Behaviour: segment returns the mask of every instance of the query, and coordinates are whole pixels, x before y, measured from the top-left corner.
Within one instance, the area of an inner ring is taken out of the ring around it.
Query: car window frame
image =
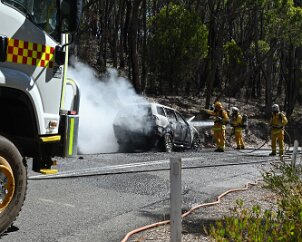
[[[166,117],[167,117],[169,121],[174,123],[178,121],[177,120],[175,113],[175,110],[171,109],[173,108],[164,107],[165,113],[166,113]],[[169,113],[171,110],[171,115],[173,113],[174,120],[173,118],[173,121],[171,117],[170,119],[170,116],[167,111],[169,110]]]
[[[156,111],[158,115],[165,117],[167,117],[166,113],[163,107],[161,106],[156,106]],[[158,112],[158,110],[159,108],[162,112],[162,114]]]
[[[184,117],[177,111],[175,111],[175,114],[178,122],[184,125],[187,125],[188,127],[188,124]],[[182,120],[180,121],[179,119],[178,121],[178,117]]]

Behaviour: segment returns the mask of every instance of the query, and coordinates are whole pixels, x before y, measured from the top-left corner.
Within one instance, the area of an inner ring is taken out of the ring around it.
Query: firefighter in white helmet
[[[216,147],[217,147],[215,151],[218,152],[224,152],[225,146],[225,134],[226,126],[224,126],[228,123],[229,119],[227,112],[224,109],[221,102],[217,101],[214,104],[214,110],[205,110],[208,114],[214,117],[214,125],[212,129],[214,138],[215,139]]]
[[[231,113],[230,124],[233,128],[233,133],[235,134],[235,138],[236,144],[237,145],[236,149],[244,149],[245,147],[242,134],[243,122],[242,115],[239,113],[239,109],[236,107],[232,107],[231,109]]]
[[[287,126],[288,121],[285,115],[281,112],[278,104],[274,104],[273,106],[272,104],[272,115],[270,120],[271,132],[271,142],[272,152],[268,155],[272,156],[276,155],[276,144],[278,140],[279,148],[279,154],[281,157],[284,153],[284,128],[286,124]]]

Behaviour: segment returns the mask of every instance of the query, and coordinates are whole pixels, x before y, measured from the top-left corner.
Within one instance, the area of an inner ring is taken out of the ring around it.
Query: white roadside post
[[[296,161],[298,149],[298,141],[296,140],[295,139],[294,144],[292,159],[291,164],[291,165],[293,169],[296,165]]]
[[[171,227],[170,240],[172,242],[181,242],[182,223],[181,212],[182,199],[181,192],[182,188],[181,183],[181,159],[179,158],[171,158],[170,161],[170,229]]]

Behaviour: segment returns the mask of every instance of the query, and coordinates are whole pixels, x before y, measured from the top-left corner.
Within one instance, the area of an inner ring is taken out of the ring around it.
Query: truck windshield
[[[21,12],[31,21],[36,25],[45,31],[55,39],[58,41],[60,37],[59,32],[59,17],[57,4],[58,0],[2,0],[2,2],[13,7],[17,9]]]

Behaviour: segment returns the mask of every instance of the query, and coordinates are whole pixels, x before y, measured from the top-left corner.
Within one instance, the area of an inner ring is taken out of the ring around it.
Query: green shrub
[[[289,165],[284,164],[278,168],[279,173],[272,171],[270,175],[263,175],[265,185],[277,194],[279,198],[277,211],[268,210],[262,211],[260,206],[255,206],[250,209],[243,207],[243,201],[238,201],[230,217],[225,217],[223,221],[219,221],[210,227],[210,234],[217,242],[230,241],[238,242],[247,241],[255,242],[272,241],[297,242],[302,241],[302,190],[301,175],[302,173],[300,168],[294,168]]]

